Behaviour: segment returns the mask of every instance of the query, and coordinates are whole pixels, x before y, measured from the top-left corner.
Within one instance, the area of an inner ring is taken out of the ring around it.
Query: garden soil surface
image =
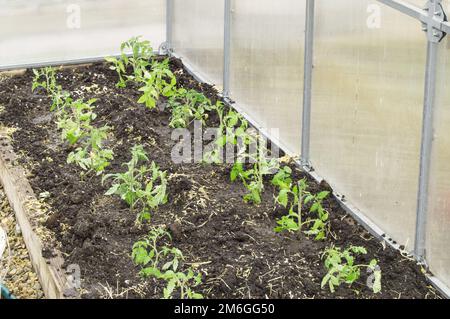
[[[183,251],[187,263],[203,274],[203,284],[195,289],[207,298],[440,298],[427,282],[422,270],[414,261],[376,240],[342,209],[337,201],[331,198],[325,200],[324,206],[330,213],[332,234],[324,242],[293,234],[275,234],[276,219],[287,213],[282,209],[274,206],[275,189],[267,182],[261,206],[245,204],[242,198],[247,192],[241,183],[231,183],[229,179],[230,165],[174,164],[171,159],[171,150],[179,141],[170,139],[172,131],[168,126],[170,114],[164,107],[165,101],[161,98],[157,109],[150,110],[137,103],[139,96],[138,87],[132,84],[123,89],[116,87],[117,75],[102,63],[76,67],[58,70],[57,82],[75,98],[96,98],[97,126],[110,125],[114,130],[108,146],[114,149],[115,158],[107,173],[123,171],[122,164],[130,160],[130,148],[136,144],[143,144],[150,156],[169,176],[169,201],[152,214],[150,225],[166,225],[173,237],[173,245]],[[81,269],[82,284],[81,293],[83,298],[162,298],[162,283],[151,279],[142,279],[131,258],[131,245],[148,233],[148,226],[136,226],[136,216],[119,198],[104,195],[109,185],[102,185],[100,177],[90,175],[80,178],[80,168],[66,163],[67,155],[74,149],[62,142],[50,109],[51,100],[41,91],[31,92],[33,75],[30,69],[25,74],[0,79],[0,122],[2,126],[16,129],[12,135],[14,149],[20,156],[20,164],[27,169],[29,180],[37,196],[44,198],[50,208],[48,219],[42,222],[54,235],[54,242],[48,242],[43,252],[45,256],[51,255],[57,245],[63,253],[67,264],[78,264]],[[373,294],[366,284],[369,275],[363,270],[360,280],[351,286],[343,285],[333,294],[321,286],[321,280],[326,272],[321,259],[323,250],[330,245],[341,247],[354,245],[367,247],[368,253],[357,261],[367,263],[373,258],[377,258],[382,272],[382,294]],[[179,86],[197,89],[215,101],[218,95],[213,87],[196,82],[184,69],[180,60],[171,59],[171,67],[176,75]],[[319,185],[293,166],[297,178],[307,177],[309,181],[309,190],[315,193],[328,188],[326,183]],[[208,124],[215,125],[213,115]]]

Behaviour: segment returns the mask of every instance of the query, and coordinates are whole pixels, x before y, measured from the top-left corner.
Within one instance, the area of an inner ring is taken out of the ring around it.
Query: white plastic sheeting
[[[105,56],[119,53],[120,43],[135,35],[142,35],[147,39],[151,40],[156,50],[165,38],[165,0],[35,0],[31,1],[23,0],[0,0],[0,67],[12,65],[81,59]]]
[[[392,236],[394,240],[411,250],[414,246],[420,147],[426,53],[426,37],[420,30],[419,22],[383,5],[366,0],[341,0],[338,7],[331,7],[327,1],[317,1],[313,85],[311,136],[311,155],[313,165],[322,176],[370,219]],[[379,13],[376,20],[371,17],[374,11]]]
[[[172,45],[175,51],[178,55],[207,81],[216,85],[220,88],[222,85],[223,64],[224,22],[224,0],[174,0]]]

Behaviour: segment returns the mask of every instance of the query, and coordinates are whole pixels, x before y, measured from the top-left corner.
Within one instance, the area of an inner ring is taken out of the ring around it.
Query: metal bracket
[[[423,15],[420,19],[422,23],[422,30],[427,33],[427,37],[430,42],[437,43],[441,42],[447,33],[441,30],[442,23],[447,21],[447,17],[440,0],[429,0],[426,5],[424,11],[428,12],[428,15]]]
[[[158,54],[161,55],[169,55],[171,54],[171,50],[170,43],[166,41],[166,42],[161,43],[158,49]]]

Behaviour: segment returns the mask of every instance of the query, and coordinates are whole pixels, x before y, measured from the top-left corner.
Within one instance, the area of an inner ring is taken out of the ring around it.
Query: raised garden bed
[[[167,171],[168,195],[166,203],[151,211],[151,220],[136,225],[136,215],[120,197],[104,195],[111,185],[111,181],[102,182],[102,177],[92,173],[81,176],[82,169],[76,165],[67,163],[68,155],[76,148],[61,140],[54,113],[49,110],[53,100],[41,89],[31,91],[34,76],[32,69],[18,75],[5,77],[0,81],[0,122],[3,127],[11,128],[12,145],[19,158],[13,163],[26,169],[27,177],[37,198],[46,203],[45,215],[30,223],[49,232],[52,238],[43,239],[43,258],[52,258],[59,250],[65,260],[64,265],[79,265],[81,272],[81,288],[76,291],[83,298],[162,298],[164,283],[160,279],[142,277],[131,256],[133,244],[147,235],[152,226],[163,226],[172,236],[171,245],[184,253],[183,267],[188,266],[202,276],[202,283],[193,289],[207,298],[439,298],[427,281],[421,268],[409,257],[381,243],[355,222],[330,195],[323,200],[323,208],[328,211],[330,232],[324,240],[317,240],[300,232],[274,232],[278,220],[286,213],[286,209],[273,203],[278,191],[267,176],[260,205],[243,202],[243,198],[248,192],[242,183],[229,181],[232,164],[174,164],[170,154],[178,141],[171,139],[172,130],[168,125],[172,116],[165,97],[159,99],[156,108],[150,110],[137,102],[142,94],[137,84],[129,82],[126,88],[117,88],[118,75],[105,62],[57,70],[56,81],[75,99],[97,99],[95,106],[96,119],[91,123],[97,127],[108,125],[112,129],[106,145],[114,151],[114,158],[103,174],[124,172],[124,163],[130,162],[130,149],[137,144],[143,145],[150,161],[154,161],[162,171]],[[358,257],[358,262],[367,264],[375,257],[382,272],[382,291],[375,295],[366,282],[371,273],[361,269],[361,277],[351,286],[342,283],[333,294],[327,287],[321,288],[321,282],[326,273],[322,256],[325,249],[333,245],[344,248],[351,245],[365,247],[368,253]],[[218,97],[214,87],[196,82],[184,69],[181,60],[170,58],[170,68],[176,77],[178,88],[194,89],[208,97],[214,105]],[[294,180],[306,179],[311,193],[315,194],[330,190],[326,183],[318,184],[290,162]],[[210,127],[218,126],[218,118],[212,112],[205,123]]]

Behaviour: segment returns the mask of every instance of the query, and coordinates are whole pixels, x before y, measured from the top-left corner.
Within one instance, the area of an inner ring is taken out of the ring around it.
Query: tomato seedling
[[[120,48],[121,52],[120,58],[110,57],[105,58],[106,61],[111,64],[110,69],[116,71],[119,77],[119,82],[115,85],[122,88],[126,87],[128,81],[133,80],[137,82],[142,82],[147,68],[150,64],[150,60],[154,55],[152,46],[148,40],[141,40],[141,36],[138,37],[133,37],[127,41],[121,44]],[[127,69],[130,65],[133,71],[133,75],[127,75]]]
[[[95,119],[97,115],[93,111],[93,104],[97,99],[91,99],[86,103],[80,99],[70,103],[70,110],[60,113],[57,122],[58,129],[62,130],[62,139],[68,141],[70,145],[74,145],[81,139],[87,136],[92,129],[91,121]]]
[[[367,254],[367,250],[363,247],[351,246],[343,251],[339,248],[333,247],[326,249],[322,256],[325,260],[324,264],[328,272],[324,277],[321,284],[322,289],[327,285],[333,294],[335,291],[335,287],[337,287],[344,283],[351,285],[360,278],[361,269],[365,268],[370,270],[373,274],[373,282],[371,288],[375,294],[381,292],[381,271],[378,266],[378,263],[376,259],[372,259],[369,264],[355,264],[356,255]]]
[[[139,89],[142,94],[137,103],[144,104],[147,108],[151,109],[155,108],[158,100],[161,95],[166,97],[170,97],[176,94],[176,79],[174,75],[171,71],[168,64],[169,60],[167,59],[162,62],[154,61],[152,63],[151,72],[145,71],[143,80],[144,86]]]
[[[244,165],[241,161],[237,161],[234,165],[231,171],[230,176],[231,182],[240,179],[249,192],[249,193],[244,196],[244,201],[248,203],[261,204],[261,195],[264,190],[264,177],[266,176],[275,174],[279,167],[279,161],[275,158],[267,158],[267,149],[262,145],[262,141],[259,136],[255,139],[249,136],[244,137],[250,141],[259,141],[257,148],[256,154],[244,154],[243,157],[249,159],[254,162],[253,166],[249,169],[246,170]]]
[[[163,296],[166,300],[172,298],[175,291],[178,291],[180,299],[200,299],[204,297],[200,294],[192,290],[202,283],[202,277],[200,273],[195,273],[193,269],[189,267],[184,271],[181,270],[181,263],[185,260],[181,251],[171,245],[171,235],[162,227],[152,227],[147,237],[133,245],[132,256],[134,263],[142,267],[140,274],[144,277],[153,277],[165,281],[166,285],[163,291]]]
[[[42,88],[46,91],[48,96],[52,98],[52,104],[50,110],[53,111],[59,111],[64,110],[65,106],[71,103],[70,96],[68,92],[63,91],[61,86],[57,84],[56,78],[55,69],[51,67],[47,67],[39,70],[33,69],[34,77],[32,85],[32,91],[34,91],[38,88]]]
[[[207,112],[212,110],[211,101],[203,94],[192,89],[188,90],[182,88],[175,91],[176,93],[170,98],[168,103],[172,113],[171,119],[169,126],[173,128],[186,128],[194,120],[201,121],[204,125],[209,114]]]
[[[146,220],[150,219],[150,210],[155,209],[159,206],[167,202],[167,183],[166,172],[160,171],[156,163],[152,162],[150,168],[143,164],[139,165],[141,162],[148,163],[148,158],[147,154],[141,145],[133,146],[131,151],[132,157],[130,161],[124,165],[128,168],[126,172],[106,175],[102,178],[102,183],[108,179],[113,178],[112,185],[105,195],[119,195],[130,207],[133,212],[138,204],[142,207],[137,219],[141,220]]]
[[[222,149],[227,146],[227,144],[238,147],[238,157],[247,150],[247,148],[254,140],[247,131],[249,125],[247,120],[242,115],[231,109],[229,109],[227,114],[225,114],[224,104],[219,101],[211,108],[217,112],[219,120],[219,127],[217,137],[213,143],[212,149],[204,153],[203,161],[206,163],[211,163],[220,164],[222,161]]]
[[[306,179],[301,180],[293,183],[291,176],[292,171],[287,165],[279,170],[272,180],[272,184],[279,188],[279,193],[275,198],[275,202],[283,207],[288,209],[288,214],[277,221],[278,226],[274,229],[276,233],[286,231],[291,232],[302,231],[304,226],[308,224],[312,225],[309,230],[305,231],[305,234],[315,236],[315,240],[321,240],[326,238],[329,213],[322,207],[322,201],[329,195],[329,191],[324,191],[317,194],[313,194],[308,191],[308,185]],[[303,215],[307,215],[303,212],[303,208],[310,203],[309,214],[316,214],[316,217],[310,217],[303,219]]]
[[[69,164],[75,163],[84,170],[88,172],[93,171],[98,175],[102,174],[106,168],[110,165],[110,161],[115,157],[112,150],[103,148],[103,143],[110,131],[108,125],[100,128],[91,127],[89,131],[86,134],[86,138],[83,142],[81,147],[77,148],[75,151],[70,153],[67,160]]]

